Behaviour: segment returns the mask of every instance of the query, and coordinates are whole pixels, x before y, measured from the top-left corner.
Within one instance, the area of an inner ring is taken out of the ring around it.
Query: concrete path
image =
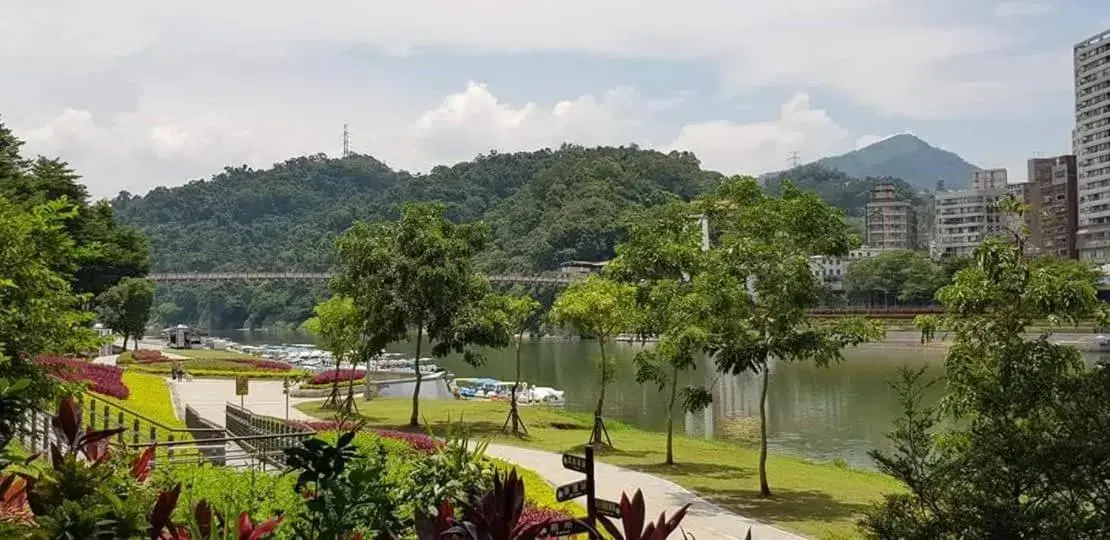
[[[751,527],[753,540],[799,540],[803,537],[743,517],[710,503],[672,482],[655,476],[603,463],[595,463],[595,471],[599,497],[619,503],[621,491],[638,487],[643,493],[649,516],[656,519],[660,511],[666,511],[669,516],[684,504],[691,503],[687,516],[682,523],[682,529],[700,540],[742,540]],[[203,380],[171,382],[176,396],[185,404],[192,406],[205,419],[224,426],[225,402],[239,403],[232,380]],[[487,450],[488,455],[535,471],[553,485],[559,485],[583,479],[581,474],[562,468],[560,454],[543,451],[503,445],[490,445]],[[286,403],[281,381],[250,381],[249,395],[244,398],[244,405],[256,413],[282,418],[286,418]],[[294,407],[298,403],[315,400],[289,398],[288,418],[296,420],[312,419]]]

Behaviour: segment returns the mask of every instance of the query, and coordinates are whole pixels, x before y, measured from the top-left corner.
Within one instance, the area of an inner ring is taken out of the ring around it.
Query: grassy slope
[[[729,443],[676,436],[674,445],[677,465],[664,466],[665,436],[636,429],[616,421],[607,421],[616,450],[600,455],[604,461],[664,477],[740,514],[813,537],[856,535],[854,521],[864,507],[885,493],[900,489],[896,481],[878,473],[847,469],[786,456],[773,455],[768,458],[768,475],[775,497],[762,500],[758,494],[758,449]],[[588,438],[592,416],[539,407],[528,407],[521,411],[531,436],[521,439],[501,433],[507,405],[497,402],[430,400],[421,402],[421,414],[438,434],[446,431],[449,416],[456,421],[462,417],[475,437],[489,437],[494,443],[517,445],[558,452],[579,448]],[[371,427],[403,429],[409,417],[411,402],[407,399],[380,399],[359,407]],[[314,416],[327,417],[328,412],[320,410],[315,402],[297,406],[303,411]]]

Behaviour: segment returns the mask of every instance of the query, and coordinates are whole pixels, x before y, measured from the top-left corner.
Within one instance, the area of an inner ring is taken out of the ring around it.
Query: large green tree
[[[314,307],[315,316],[306,321],[303,326],[309,332],[317,337],[324,349],[331,353],[335,361],[335,370],[341,370],[344,361],[349,359],[353,354],[357,354],[361,339],[361,331],[359,315],[352,298],[336,295]],[[325,408],[337,408],[344,414],[352,411],[355,407],[353,396],[353,383],[348,384],[348,395],[346,400],[339,402],[339,381],[337,377],[333,382],[331,393],[321,406]]]
[[[0,196],[6,197],[11,203],[30,209],[50,201],[64,201],[75,209],[63,217],[65,230],[77,246],[72,257],[56,270],[69,276],[76,292],[99,295],[125,277],[143,277],[150,271],[150,248],[145,236],[135,229],[118,224],[113,207],[106,201],[90,203],[87,189],[80,181],[80,176],[65,162],[56,158],[39,157],[32,161],[19,157],[19,149],[23,143],[0,122]]]
[[[885,251],[875,257],[856,261],[848,267],[844,282],[846,294],[854,301],[875,305],[919,304],[931,302],[936,291],[951,278],[943,266],[931,260],[926,252],[902,250]]]
[[[555,322],[572,327],[581,337],[596,339],[600,352],[598,397],[594,413],[594,422],[589,443],[613,445],[602,418],[607,385],[612,380],[614,367],[606,352],[606,344],[619,334],[632,329],[636,315],[635,288],[630,285],[598,276],[592,276],[587,279],[573,283],[556,299],[550,315]]]
[[[881,337],[882,328],[863,319],[845,318],[830,324],[822,324],[806,315],[807,310],[818,305],[822,295],[821,285],[811,271],[809,260],[812,255],[845,256],[853,245],[841,211],[831,207],[814,194],[800,191],[788,183],[784,184],[781,197],[771,197],[762,192],[754,178],[736,177],[722,184],[717,192],[699,202],[709,219],[718,242],[711,251],[707,270],[694,278],[710,299],[709,348],[720,371],[734,374],[753,372],[760,374],[760,491],[762,496],[772,495],[766,473],[767,443],[766,399],[772,361],[813,361],[824,367],[841,359],[842,348]]]
[[[351,297],[358,311],[364,343],[377,348],[406,337],[410,329],[416,333],[415,378],[410,425],[419,426],[419,402],[422,379],[420,360],[424,339],[430,343],[433,356],[442,357],[452,352],[461,352],[469,363],[479,364],[484,358],[471,349],[472,345],[498,347],[507,346],[511,338],[505,317],[488,298],[492,293],[488,279],[476,273],[473,258],[484,248],[488,231],[481,223],[456,225],[447,219],[445,205],[407,204],[402,210],[400,219],[395,222],[357,223],[338,240],[342,271],[333,284],[335,292]]]
[[[636,311],[632,328],[643,338],[654,335],[659,341],[654,347],[638,351],[634,359],[637,382],[654,384],[668,396],[666,465],[674,464],[673,428],[680,373],[694,368],[708,341],[708,305],[705,294],[695,287],[695,277],[705,269],[707,253],[702,241],[700,222],[692,205],[684,203],[674,203],[640,212],[630,218],[628,239],[617,247],[618,256],[606,268],[607,275],[636,287]],[[711,394],[703,387],[685,387],[681,392],[683,412],[701,411],[711,403]]]
[[[926,407],[920,402],[923,388],[936,382],[922,382],[922,373],[907,372],[898,386],[906,412],[889,435],[896,450],[890,453],[871,452],[880,469],[904,483],[907,491],[889,495],[868,511],[860,526],[873,537],[917,540],[945,538],[1110,538],[1110,371],[1104,366],[1089,368],[1076,348],[1052,342],[1050,332],[1028,337],[1025,330],[1036,321],[1048,320],[1064,326],[1092,318],[1106,324],[1108,307],[1097,300],[1096,270],[1085,263],[1051,258],[1028,259],[1016,243],[990,238],[976,249],[972,263],[936,294],[947,313],[919,321],[927,338],[940,327],[954,336],[945,361],[945,395],[938,407]]]
[[[93,315],[80,309],[88,297],[74,293],[68,277],[57,272],[56,268],[70,265],[76,250],[73,240],[65,233],[65,220],[73,210],[58,202],[47,203],[28,210],[12,204],[0,195],[0,325],[0,449],[5,446],[28,408],[46,406],[56,395],[59,386],[33,363],[33,359],[41,353],[80,353],[96,347],[98,338],[90,326]]]
[[[128,338],[134,338],[136,350],[150,318],[154,297],[154,284],[150,280],[139,278],[124,278],[118,283],[100,294],[96,299],[97,309],[100,319],[105,326],[124,337],[123,348],[127,350]]]

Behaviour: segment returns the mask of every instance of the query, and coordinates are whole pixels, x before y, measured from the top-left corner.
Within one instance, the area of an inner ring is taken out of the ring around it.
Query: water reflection
[[[874,466],[867,454],[872,449],[890,450],[885,434],[901,411],[891,385],[901,367],[924,369],[928,378],[939,378],[943,373],[943,350],[906,347],[877,347],[848,350],[842,363],[824,369],[807,362],[775,362],[771,367],[767,404],[769,445],[772,450],[820,460],[844,459],[849,464],[862,467]],[[707,436],[744,441],[758,441],[759,380],[757,375],[720,376],[711,369],[710,361],[703,358],[697,370],[682,375],[682,385],[712,385],[715,403],[706,412],[676,416],[676,427],[693,436]],[[589,412],[596,406],[598,379],[596,343],[576,341],[538,341],[523,344],[522,377],[533,384],[564,389],[569,410]],[[616,375],[607,392],[605,414],[648,430],[665,430],[668,394],[655,387],[636,384],[631,359],[640,346],[626,344],[615,347]],[[486,351],[486,364],[479,368],[471,367],[455,356],[435,361],[461,378],[479,376],[510,380],[515,372],[513,351]],[[271,335],[245,337],[240,334],[227,337],[247,342],[305,342],[306,336],[278,339]],[[933,404],[943,392],[943,384],[937,384],[925,398]],[[411,354],[415,346],[402,343],[392,349]]]

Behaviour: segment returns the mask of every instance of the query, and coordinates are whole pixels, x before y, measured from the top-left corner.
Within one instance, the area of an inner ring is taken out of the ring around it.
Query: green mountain
[[[940,179],[950,188],[966,187],[970,182],[971,173],[980,169],[956,154],[936,147],[911,134],[899,134],[845,154],[819,159],[816,164],[829,169],[840,171],[853,178],[890,177],[901,179],[918,190],[933,190]]]
[[[143,197],[122,193],[111,202],[121,221],[143,230],[151,240],[153,271],[322,271],[335,265],[333,239],[357,220],[394,219],[405,201],[438,201],[447,205],[450,218],[457,221],[485,220],[492,228],[491,247],[480,263],[489,272],[538,273],[556,269],[564,260],[607,260],[623,233],[621,219],[629,209],[696,197],[720,180],[719,174],[703,171],[695,156],[687,152],[664,153],[632,147],[587,148],[565,144],[562,148],[508,154],[492,153],[448,167],[442,165],[423,175],[397,171],[366,155],[335,159],[319,155],[291,159],[267,169],[229,168],[211,178],[172,188],[156,188]],[[194,322],[222,329],[303,321],[324,291],[321,284],[266,283],[250,285],[189,285],[162,287],[157,312],[164,322]]]

